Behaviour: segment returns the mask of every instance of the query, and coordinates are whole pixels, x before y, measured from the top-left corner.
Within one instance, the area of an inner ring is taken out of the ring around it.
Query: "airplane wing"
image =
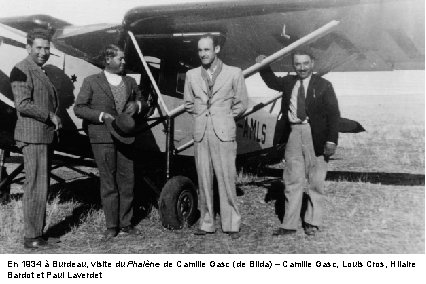
[[[212,32],[219,34],[226,43],[222,49],[221,57],[228,63],[245,69],[251,65],[258,54],[270,54],[288,45],[332,20],[340,21],[339,26],[330,33],[309,45],[316,58],[316,71],[322,75],[330,71],[378,71],[404,69],[424,69],[425,22],[424,18],[425,2],[421,0],[321,0],[231,0],[233,1],[210,2],[137,7],[131,10],[125,15],[122,27],[118,24],[101,24],[79,27],[46,15],[37,15],[22,17],[2,18],[0,22],[23,31],[27,31],[37,25],[47,25],[55,30],[54,41],[58,48],[69,53],[70,46],[81,53],[80,57],[96,64],[99,50],[107,43],[116,42],[120,39],[125,45],[128,40],[126,31],[132,31],[140,42],[144,54],[159,58],[169,56],[172,47],[175,58],[189,66],[197,66],[199,61],[196,57],[196,39],[201,33]],[[272,65],[274,71],[288,72],[292,70],[291,61],[288,57]],[[136,71],[140,70],[136,52],[130,47],[128,53],[128,67]]]
[[[123,29],[134,33],[145,55],[161,58],[170,56],[170,47],[174,50],[173,54],[190,66],[197,66],[199,61],[196,57],[196,36],[206,32],[213,32],[221,35],[225,42],[221,56],[225,62],[245,69],[251,65],[258,54],[270,54],[293,42],[332,20],[339,20],[340,24],[336,29],[320,39],[309,44],[316,58],[316,68],[319,73],[324,74],[331,70],[338,71],[371,71],[405,69],[424,69],[424,56],[425,28],[424,13],[425,3],[421,0],[384,0],[380,1],[352,0],[335,1],[331,0],[270,0],[262,1],[244,0],[221,2],[205,2],[175,5],[166,5],[134,8],[126,14],[123,23]],[[272,65],[275,71],[292,71],[290,57]],[[132,66],[132,62],[138,62],[136,52],[130,47],[128,51],[129,57],[127,61],[133,69],[138,70],[137,65]],[[121,41],[127,42],[127,33],[122,33]]]
[[[122,25],[118,23],[105,23],[77,26],[48,15],[32,15],[28,16],[0,18],[0,25],[2,25],[2,34],[9,26],[13,31],[9,39],[17,33],[21,33],[25,36],[27,32],[36,27],[42,27],[50,29],[52,33],[52,41],[56,48],[66,53],[85,60],[100,67],[100,63],[97,57],[102,47],[109,43],[117,42],[119,38],[119,33]],[[22,44],[26,44],[25,37]]]
[[[99,24],[78,26],[68,26],[57,30],[52,41],[57,45],[62,45],[74,48],[84,53],[89,61],[94,64],[99,66],[100,65],[98,57],[99,55],[99,51],[109,43],[115,43],[118,41],[121,29],[121,24],[115,23],[103,23]]]
[[[31,15],[29,16],[22,16],[12,17],[0,18],[0,23],[7,25],[13,28],[17,29],[26,33],[30,30],[36,27],[43,26],[48,26],[53,29],[60,29],[71,24],[67,22],[57,18],[47,15]]]

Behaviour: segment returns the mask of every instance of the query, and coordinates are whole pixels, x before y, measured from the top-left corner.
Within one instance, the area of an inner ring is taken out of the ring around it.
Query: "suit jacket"
[[[115,117],[118,116],[113,95],[109,84],[104,73],[103,72],[89,76],[84,79],[82,86],[75,102],[74,111],[77,117],[82,118],[84,126],[88,128],[87,129],[91,144],[92,143],[114,143],[110,133],[104,123],[100,122],[99,117],[102,112],[108,113]],[[143,99],[140,91],[135,80],[133,78],[126,76],[122,76],[126,87],[126,104],[132,101],[141,101],[142,108],[146,108],[146,103]]]
[[[239,116],[246,110],[248,102],[247,90],[241,69],[223,64],[222,69],[215,81],[209,107],[208,104],[209,98],[206,83],[202,77],[201,72],[201,66],[188,71],[186,75],[184,94],[185,106],[186,110],[194,116],[194,129],[193,134],[195,142],[200,142],[204,136],[208,119],[211,115],[214,131],[221,141],[232,141],[236,139],[236,127],[235,118]]]
[[[338,106],[338,102],[333,88],[331,83],[322,77],[312,74],[307,91],[305,105],[311,128],[314,149],[317,156],[323,155],[326,141],[338,143],[338,124],[340,117],[340,112]],[[298,79],[297,76],[276,77],[270,68],[266,68],[260,71],[260,75],[268,87],[275,90],[282,91],[283,95],[281,103],[282,118],[284,122],[282,137],[280,140],[281,143],[286,143],[291,130],[288,118],[288,113],[292,91]]]
[[[58,107],[58,102],[57,93],[53,85],[50,80],[40,67],[29,56],[14,66],[11,72],[10,78],[17,115],[17,122],[15,127],[14,138],[19,141],[30,143],[51,144],[54,137],[54,127],[49,118],[49,112],[57,113]]]

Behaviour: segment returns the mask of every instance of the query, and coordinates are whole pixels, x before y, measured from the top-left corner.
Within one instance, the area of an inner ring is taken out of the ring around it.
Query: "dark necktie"
[[[306,116],[305,97],[305,91],[303,83],[303,80],[300,80],[300,84],[298,92],[297,101],[297,116],[301,121],[305,121],[307,114]]]

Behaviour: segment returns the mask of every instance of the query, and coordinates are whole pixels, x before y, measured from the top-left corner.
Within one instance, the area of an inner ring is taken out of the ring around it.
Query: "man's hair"
[[[31,46],[36,38],[38,38],[46,40],[51,41],[51,34],[49,31],[49,30],[42,28],[35,28],[33,29],[27,33],[27,44]]]
[[[297,55],[305,55],[309,56],[311,60],[315,60],[315,56],[314,58],[312,51],[311,53],[311,50],[305,48],[303,49],[298,49],[292,52],[292,62],[294,62],[294,57]]]
[[[100,56],[100,58],[105,65],[107,58],[114,57],[117,55],[118,51],[122,51],[124,50],[120,47],[114,44],[109,44],[102,49]]]
[[[213,41],[213,45],[214,47],[219,46],[220,46],[219,38],[218,36],[214,36],[214,35],[210,33],[206,33],[202,35],[201,35],[198,41],[200,41],[202,39],[209,38]]]

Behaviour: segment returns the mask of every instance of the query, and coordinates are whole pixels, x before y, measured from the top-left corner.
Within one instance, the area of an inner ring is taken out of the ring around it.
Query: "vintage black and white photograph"
[[[186,0],[142,1],[96,0],[92,1],[0,0],[0,254],[389,254],[425,254],[425,2],[421,0],[242,0],[218,1]]]

